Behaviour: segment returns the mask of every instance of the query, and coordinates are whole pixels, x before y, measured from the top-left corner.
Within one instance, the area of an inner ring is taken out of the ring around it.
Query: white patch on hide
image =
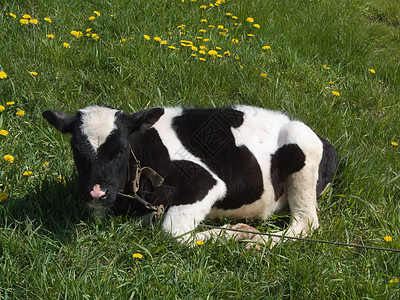
[[[116,120],[115,114],[119,111],[111,108],[97,106],[90,106],[83,109],[79,110],[82,114],[82,123],[81,128],[82,132],[86,135],[95,152],[103,144],[112,131],[116,129],[115,118]]]

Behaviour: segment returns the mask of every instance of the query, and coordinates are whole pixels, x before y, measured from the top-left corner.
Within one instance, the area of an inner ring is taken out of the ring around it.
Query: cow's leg
[[[319,138],[311,129],[301,122],[293,121],[284,126],[280,131],[278,143],[279,147],[292,144],[298,146],[304,154],[304,166],[299,170],[289,175],[284,182],[284,189],[290,209],[292,217],[288,229],[284,231],[275,234],[287,236],[305,236],[309,230],[318,228],[319,224],[317,214],[317,200],[316,189],[318,177],[319,165],[322,157],[323,147]],[[281,240],[279,237],[272,237],[268,238],[257,235],[251,240],[257,243],[265,244],[271,240],[271,246],[273,246]]]
[[[195,242],[195,239],[205,240],[206,238],[197,237],[190,234],[197,226],[201,222],[206,218],[215,202],[224,197],[226,193],[226,186],[223,181],[217,178],[217,183],[212,187],[204,198],[192,204],[180,205],[171,206],[163,217],[162,226],[163,230],[169,233],[173,236],[177,238],[179,242]]]

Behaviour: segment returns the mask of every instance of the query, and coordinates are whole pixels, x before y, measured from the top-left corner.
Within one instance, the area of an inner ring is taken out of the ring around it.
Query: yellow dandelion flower
[[[201,45],[198,47],[202,50],[207,50],[207,47],[203,45]]]
[[[49,23],[52,23],[52,21],[49,17],[45,17],[44,20],[45,21]]]
[[[200,50],[199,53],[200,54],[204,55],[205,54],[207,53],[203,50]]]
[[[215,25],[208,25],[209,28],[215,28]]]
[[[192,51],[196,51],[197,53],[198,49],[196,46],[191,46],[191,49]]]
[[[329,84],[332,85],[333,85],[333,81],[329,81]]]
[[[393,239],[390,235],[388,235],[383,238],[386,242],[390,243]]]
[[[13,101],[8,101],[10,102],[6,102],[6,105],[10,106],[15,104],[15,102]]]
[[[225,55],[229,56],[227,57],[231,56],[231,55],[230,51],[225,51],[224,54]]]
[[[94,20],[97,18],[95,16],[91,16],[87,19],[90,21]]]
[[[0,71],[0,79],[4,79],[7,78],[7,74],[3,71]]]
[[[399,281],[399,279],[398,278],[394,278],[390,280],[389,283],[398,283]]]
[[[232,16],[232,13],[228,13],[230,12],[226,13],[226,16]]]
[[[376,72],[374,69],[371,68],[367,70],[369,71],[373,74],[377,73]]]
[[[63,45],[63,47],[68,48],[70,48],[70,44],[66,42],[64,42]]]
[[[238,17],[234,15],[233,14],[232,19],[237,20],[238,18]]]
[[[329,68],[325,63],[323,66],[324,69],[329,70],[330,70],[330,66]]]
[[[9,13],[9,17],[10,16],[14,18],[16,18],[16,15],[12,13]]]
[[[259,29],[260,27],[260,25],[258,24],[253,24],[253,27]]]
[[[201,19],[200,22],[205,23],[207,23],[207,19]]]
[[[29,23],[28,19],[20,19],[20,23],[25,25]]]
[[[143,258],[143,255],[139,253],[134,253],[133,255],[132,253],[132,258],[136,258],[135,259],[137,258],[139,259]]]
[[[24,171],[22,175],[25,176],[29,176],[33,174],[33,172],[31,171],[25,171],[25,173]]]
[[[176,47],[171,45],[172,46],[167,47],[170,49],[175,50],[178,49]]]
[[[206,5],[202,5],[201,4],[200,9],[205,9],[206,7]]]
[[[162,45],[166,45],[169,43],[167,42],[169,41],[163,40],[159,43]]]
[[[161,38],[156,36],[155,38],[154,36],[154,40],[158,42],[161,42],[162,39]]]
[[[55,37],[54,34],[49,34],[45,36],[49,38],[52,39]]]
[[[92,35],[91,33],[91,38],[96,41],[98,41],[100,37],[99,38],[98,34],[94,33]]]
[[[222,25],[218,25],[217,28],[223,30],[224,28],[224,26]]]
[[[0,202],[5,201],[3,200],[7,199],[8,196],[9,195],[3,192],[1,192],[0,195]]]
[[[219,35],[224,36],[226,36],[226,32],[219,32]]]
[[[208,38],[203,39],[204,42],[209,42],[211,40]]]
[[[392,140],[391,144],[393,147],[397,147],[398,145],[398,143],[393,141]]]
[[[29,23],[34,24],[36,25],[38,22],[38,20],[36,19],[31,19],[30,18]]]
[[[261,73],[260,76],[264,78],[268,76],[267,75],[266,73]]]
[[[196,53],[191,54],[192,57],[196,57],[197,56]]]
[[[60,175],[57,177],[58,182],[63,183],[63,184],[66,183],[65,177],[64,177]]]
[[[7,162],[9,163],[13,163],[14,161],[14,157],[11,155],[4,155],[3,159]]]
[[[75,38],[79,38],[83,36],[83,33],[80,31],[76,31],[74,30],[70,32],[72,36],[73,35]]]
[[[386,242],[392,242],[392,237],[390,236],[385,236],[384,239]]]
[[[33,76],[37,76],[38,74],[38,73],[34,71],[30,71],[29,73]]]
[[[24,116],[25,114],[26,113],[22,110],[20,110],[16,112],[16,115],[19,116]]]
[[[332,94],[335,96],[340,96],[340,93],[336,91],[332,91]]]
[[[196,244],[200,246],[205,244],[204,243],[202,240],[198,240],[197,239]]]
[[[45,167],[49,165],[49,163],[50,162],[46,161],[42,163],[42,166],[46,166]]]
[[[25,14],[21,17],[24,19],[31,19],[32,18],[29,14]]]
[[[5,130],[4,129],[0,130],[0,135],[5,136],[9,135],[7,134],[9,133]]]
[[[253,23],[254,22],[254,18],[250,17],[246,18],[246,21],[250,23]]]
[[[208,50],[208,55],[213,56],[215,56],[219,53],[215,50],[210,50],[209,52]]]
[[[204,29],[200,29],[199,32],[204,33],[207,31]]]
[[[100,16],[100,12],[98,11],[94,11],[92,12],[98,16]]]
[[[239,43],[239,40],[234,38],[233,40],[232,38],[232,43],[237,44]]]
[[[272,48],[268,45],[266,45],[261,48],[264,50],[268,50]]]
[[[143,38],[147,40],[150,40],[150,36],[146,35],[143,35]]]
[[[254,37],[254,35],[252,34],[247,34],[248,37]]]
[[[92,31],[92,28],[88,28],[85,30],[87,33]]]
[[[206,59],[202,57],[198,59],[201,61],[206,61]]]
[[[5,109],[5,107],[1,105],[0,106],[0,112],[4,111]]]

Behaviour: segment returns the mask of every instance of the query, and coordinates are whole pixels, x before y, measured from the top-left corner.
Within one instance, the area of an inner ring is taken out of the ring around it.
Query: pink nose
[[[90,193],[90,195],[92,198],[96,198],[96,199],[100,198],[106,194],[106,192],[105,191],[101,191],[100,187],[101,186],[97,184],[95,185],[94,185],[93,189]]]

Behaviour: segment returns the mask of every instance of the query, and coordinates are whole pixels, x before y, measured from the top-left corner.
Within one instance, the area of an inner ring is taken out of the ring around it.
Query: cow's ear
[[[47,110],[42,113],[42,115],[50,124],[63,133],[72,133],[73,127],[73,125],[76,119],[76,116],[61,112],[57,111],[49,110]]]
[[[153,126],[156,121],[164,114],[164,109],[159,107],[155,107],[157,108],[153,108],[140,111],[129,116],[132,131],[137,130],[146,130],[152,126]]]

